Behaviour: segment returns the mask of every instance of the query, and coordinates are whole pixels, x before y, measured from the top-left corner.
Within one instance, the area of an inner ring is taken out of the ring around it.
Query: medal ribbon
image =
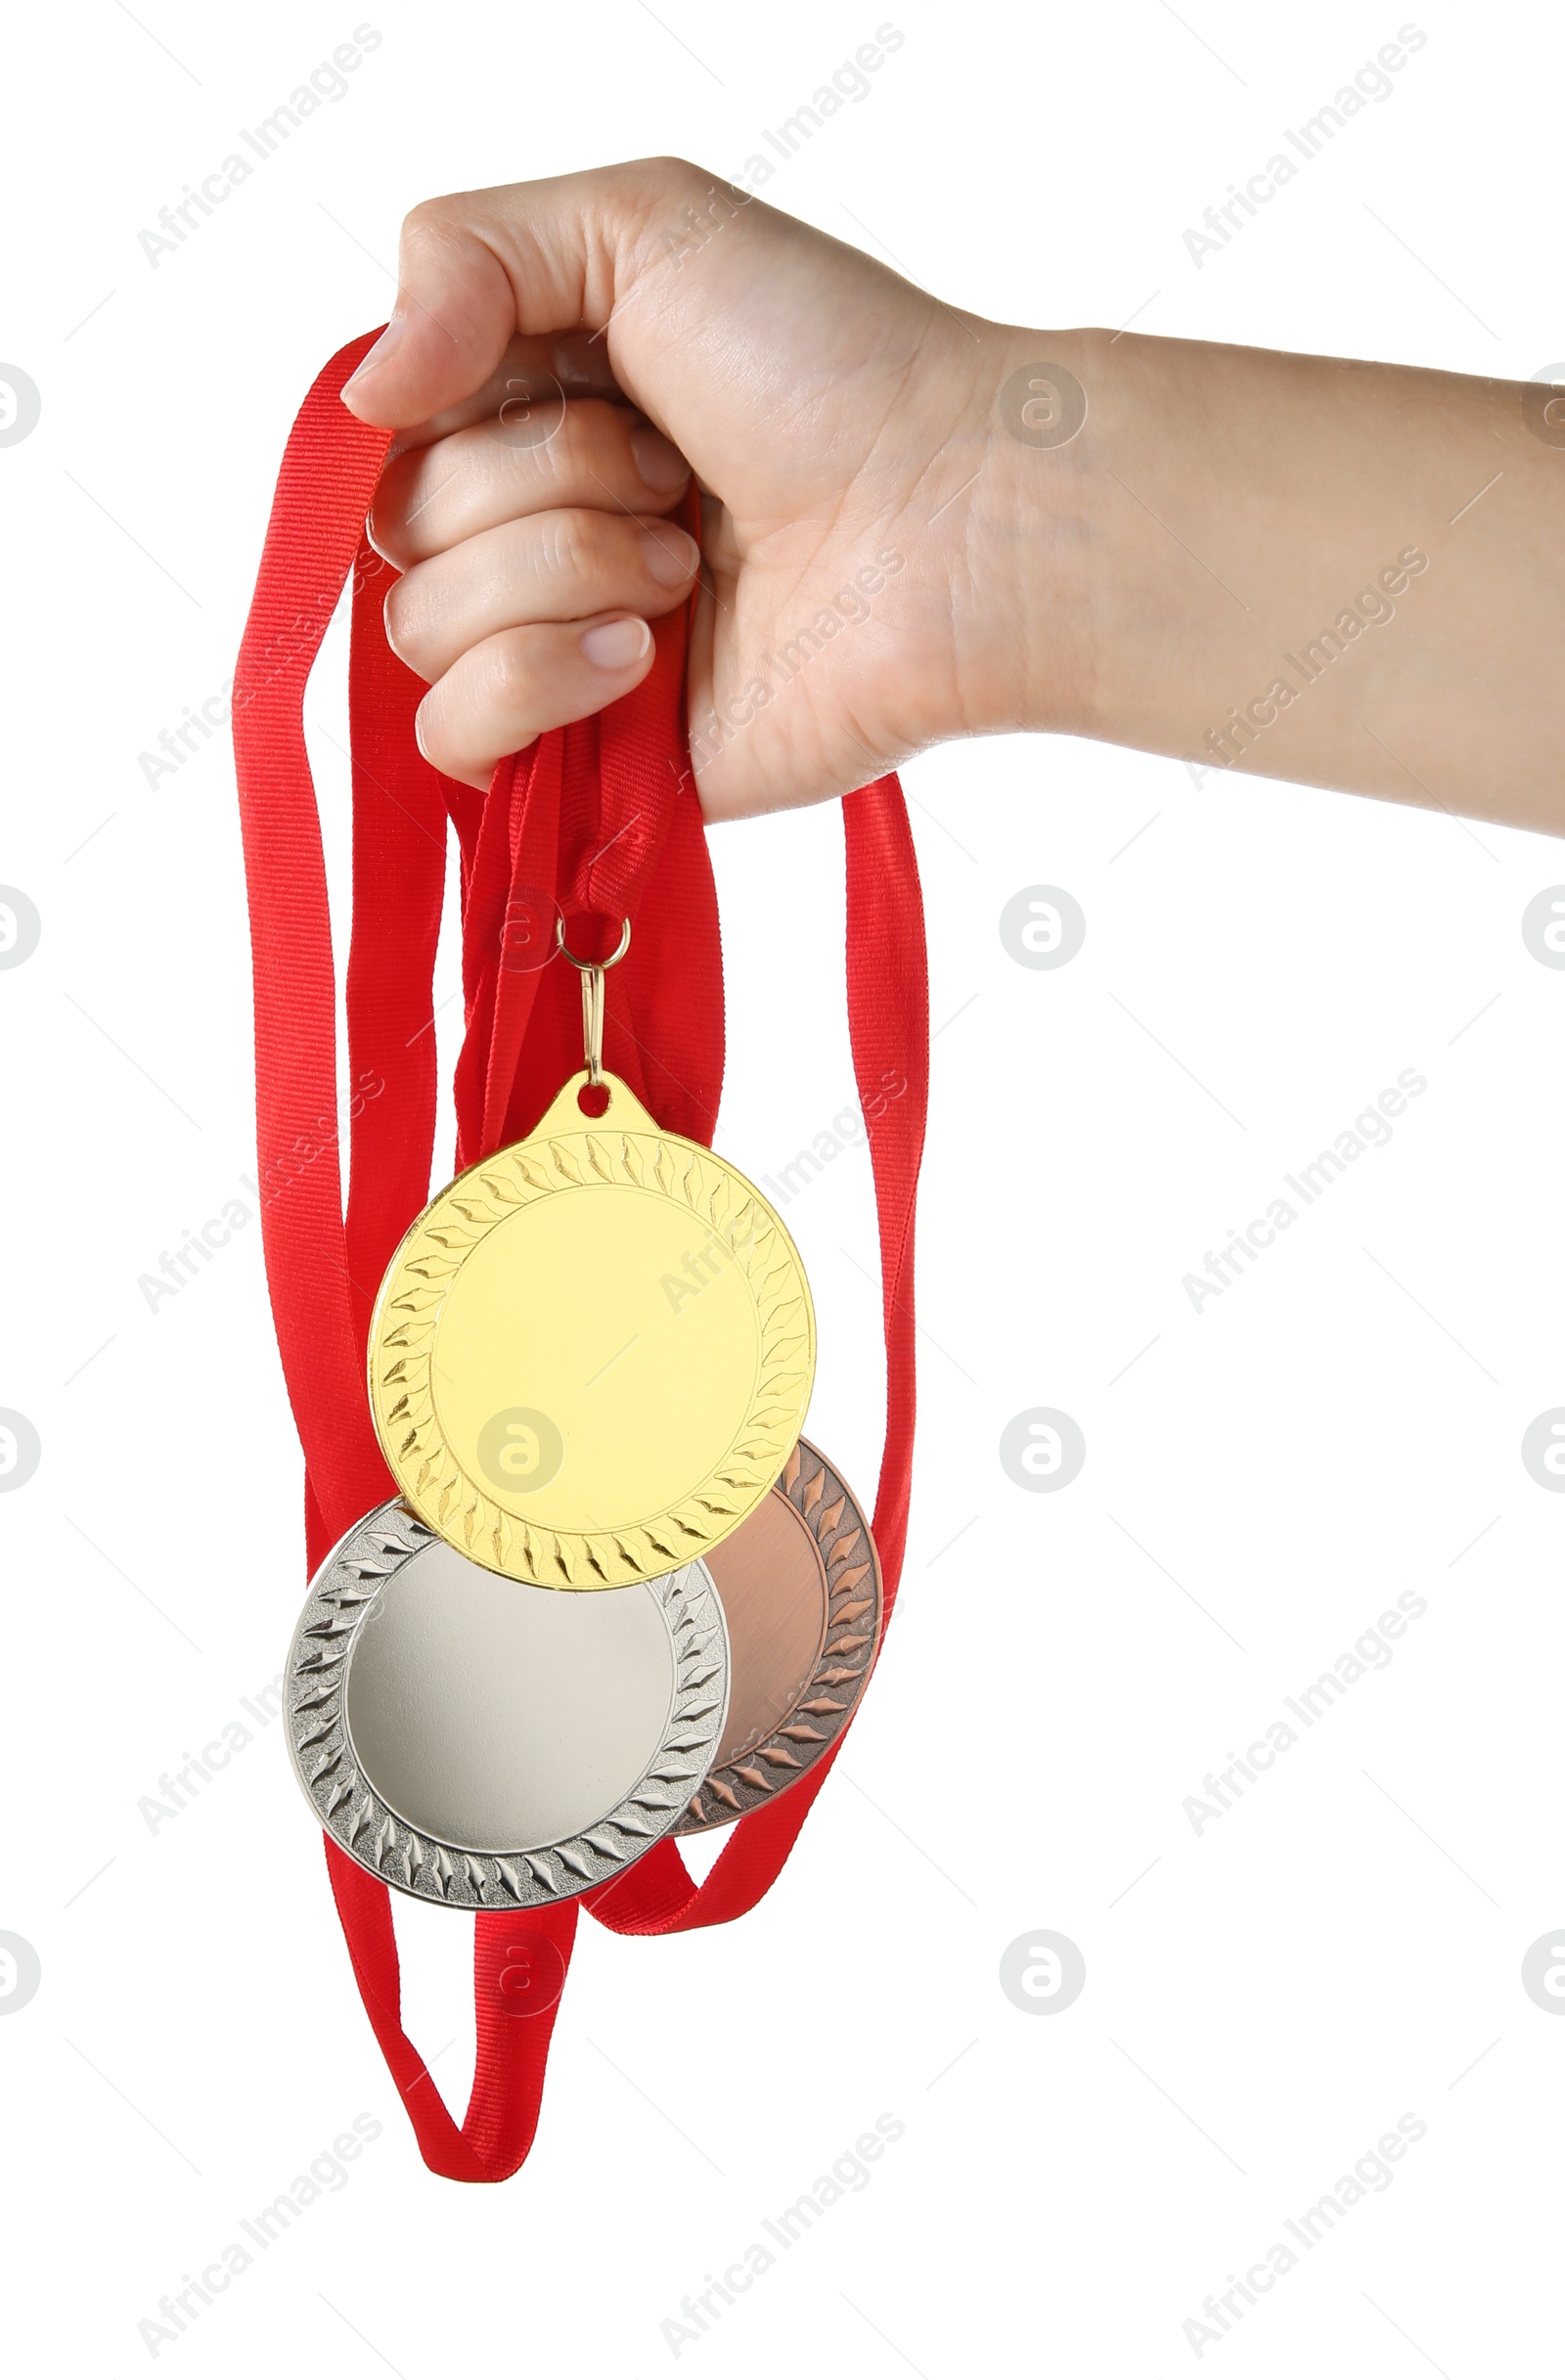
[[[455,1077],[459,1168],[528,1133],[582,1058],[576,969],[550,963],[558,916],[578,958],[606,955],[631,918],[632,948],[611,978],[604,1060],[669,1129],[710,1145],[724,1069],[722,969],[716,897],[689,761],[683,688],[689,609],[654,622],[654,665],[634,694],[501,763],[485,794],[442,777],[418,753],[413,721],[425,686],[389,651],[381,610],[393,575],[362,531],[390,437],[349,416],[338,394],[378,334],[367,334],[335,356],[310,390],[288,442],[236,676],[234,736],[252,943],[261,1212],[268,1280],[287,1387],[304,1454],[307,1559],[312,1575],[335,1542],[394,1489],[374,1434],[364,1375],[370,1311],[394,1246],[428,1197],[436,1110],[433,977],[451,823],[460,852],[465,1036]],[[886,1437],[873,1523],[890,1613],[906,1542],[915,1410],[914,1211],[927,1102],[927,995],[921,904],[907,813],[894,776],[846,797],[848,1007],[856,1076],[870,1137],[879,1231],[887,1370]],[[400,2021],[400,1975],[388,1888],[326,1839],[331,1881],[361,1997],[430,2169],[455,2180],[503,2180],[525,2160],[535,2132],[559,1991],[574,1943],[577,1902],[474,1916],[476,2064],[467,2114],[458,2127]],[[703,1886],[694,1886],[671,1838],[584,1900],[601,1921],[620,1932],[660,1933],[725,1921],[752,1908],[779,1875],[836,1748],[805,1779],[738,1825]],[[350,674],[353,911],[346,984],[350,1194],[343,1214],[334,961],[323,844],[302,722],[304,684],[348,576],[353,580]]]

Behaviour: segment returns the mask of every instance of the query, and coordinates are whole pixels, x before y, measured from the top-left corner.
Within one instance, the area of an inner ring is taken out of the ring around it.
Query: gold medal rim
[[[598,1140],[644,1138],[717,1171],[730,1193],[732,1225],[749,1204],[765,1219],[766,1233],[752,1236],[747,1276],[773,1271],[781,1251],[792,1277],[782,1290],[769,1295],[756,1386],[743,1418],[718,1467],[744,1468],[746,1484],[721,1483],[727,1505],[715,1506],[713,1474],[687,1495],[629,1528],[592,1531],[546,1528],[517,1518],[478,1487],[459,1461],[441,1426],[425,1366],[422,1384],[428,1415],[407,1459],[390,1434],[403,1398],[384,1379],[388,1312],[413,1258],[425,1259],[432,1220],[477,1179],[569,1136],[594,1141],[594,1120],[574,1108],[575,1094],[590,1080],[585,1069],[567,1080],[533,1134],[467,1167],[431,1198],[403,1235],[387,1266],[371,1313],[366,1369],[373,1426],[399,1494],[426,1525],[478,1564],[521,1583],[564,1591],[591,1592],[621,1587],[679,1568],[727,1536],[766,1498],[799,1437],[813,1389],[817,1351],[815,1313],[802,1258],[781,1216],[746,1175],[715,1151],[659,1126],[622,1079],[605,1071],[603,1080],[631,1115]],[[756,1419],[798,1372],[800,1385],[784,1416],[762,1432]],[[589,1185],[560,1171],[556,1181],[523,1179],[537,1195]],[[803,1327],[804,1352],[775,1378],[778,1354]],[[631,1187],[655,1189],[675,1203],[675,1190],[649,1167],[649,1182],[624,1174]],[[797,1301],[803,1316],[778,1336],[779,1319]],[[764,1260],[755,1257],[755,1237],[776,1237]],[[487,1192],[501,1208],[490,1228],[515,1209]],[[575,1111],[565,1124],[553,1123],[568,1100]],[[746,1459],[737,1451],[748,1436],[757,1448]],[[429,1346],[443,1297],[430,1312]],[[440,1470],[419,1484],[432,1459]],[[687,1190],[684,1204],[699,1215]]]

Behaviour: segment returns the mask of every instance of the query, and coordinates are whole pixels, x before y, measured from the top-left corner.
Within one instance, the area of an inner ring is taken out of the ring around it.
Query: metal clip
[[[601,962],[585,962],[575,957],[565,944],[563,916],[557,919],[557,948],[581,974],[584,1046],[588,1080],[594,1088],[603,1083],[603,1049],[604,1014],[604,976],[606,969],[618,964],[628,952],[631,940],[631,921],[625,919],[618,947],[610,957]]]

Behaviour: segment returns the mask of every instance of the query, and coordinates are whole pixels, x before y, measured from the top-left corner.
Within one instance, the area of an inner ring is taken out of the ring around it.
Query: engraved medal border
[[[483,1566],[527,1583],[585,1591],[623,1585],[667,1573],[729,1534],[770,1492],[804,1417],[815,1369],[815,1317],[802,1260],[781,1218],[742,1174],[694,1142],[659,1130],[649,1117],[646,1128],[546,1130],[466,1169],[416,1220],[391,1259],[376,1303],[369,1338],[369,1391],[375,1426],[405,1501],[428,1526]],[[658,1190],[720,1235],[751,1287],[762,1331],[756,1382],[742,1426],[713,1471],[679,1503],[623,1529],[551,1530],[515,1517],[483,1492],[459,1463],[442,1427],[433,1393],[433,1344],[445,1294],[471,1250],[507,1217],[558,1190],[587,1187],[593,1177],[612,1187]],[[589,1079],[584,1072],[563,1086],[549,1115]],[[647,1112],[619,1078],[607,1079],[641,1116]]]
[[[822,1652],[798,1700],[753,1752],[708,1772],[674,1827],[675,1835],[686,1836],[727,1823],[766,1805],[812,1769],[845,1730],[859,1703],[876,1656],[884,1623],[883,1587],[878,1553],[870,1524],[839,1473],[809,1441],[799,1440],[778,1484],[812,1531],[826,1567],[829,1610]]]
[[[563,1900],[612,1880],[670,1829],[721,1740],[728,1700],[727,1632],[719,1598],[704,1566],[696,1560],[643,1584],[655,1594],[672,1642],[675,1685],[668,1727],[641,1777],[612,1809],[579,1833],[540,1850],[477,1854],[409,1825],[376,1791],[361,1768],[345,1724],[344,1682],[353,1643],[384,1582],[438,1537],[395,1498],[372,1511],[346,1535],[315,1576],[290,1650],[285,1688],[290,1747],[295,1774],[319,1822],[348,1856],[389,1885],[418,1899],[455,1908],[519,1909]]]

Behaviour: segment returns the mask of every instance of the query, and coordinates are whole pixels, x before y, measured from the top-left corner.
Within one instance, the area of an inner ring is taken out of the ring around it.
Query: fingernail
[[[558,380],[563,384],[586,388],[610,382],[611,378],[605,356],[600,363],[601,349],[595,351],[582,333],[572,333],[556,340],[553,351],[553,369]]]
[[[407,316],[399,309],[394,311],[385,329],[379,339],[344,385],[344,395],[365,380],[387,360],[405,336]]]
[[[677,448],[649,424],[634,429],[631,435],[632,454],[644,483],[658,493],[669,493],[681,486],[689,474],[689,466]]]
[[[650,576],[660,585],[671,586],[686,582],[698,566],[698,550],[690,534],[670,524],[653,529],[644,528],[639,534],[645,564]]]
[[[596,625],[587,629],[581,636],[581,650],[585,658],[596,667],[615,671],[630,667],[644,658],[651,644],[651,632],[646,621],[638,618],[628,618]]]

